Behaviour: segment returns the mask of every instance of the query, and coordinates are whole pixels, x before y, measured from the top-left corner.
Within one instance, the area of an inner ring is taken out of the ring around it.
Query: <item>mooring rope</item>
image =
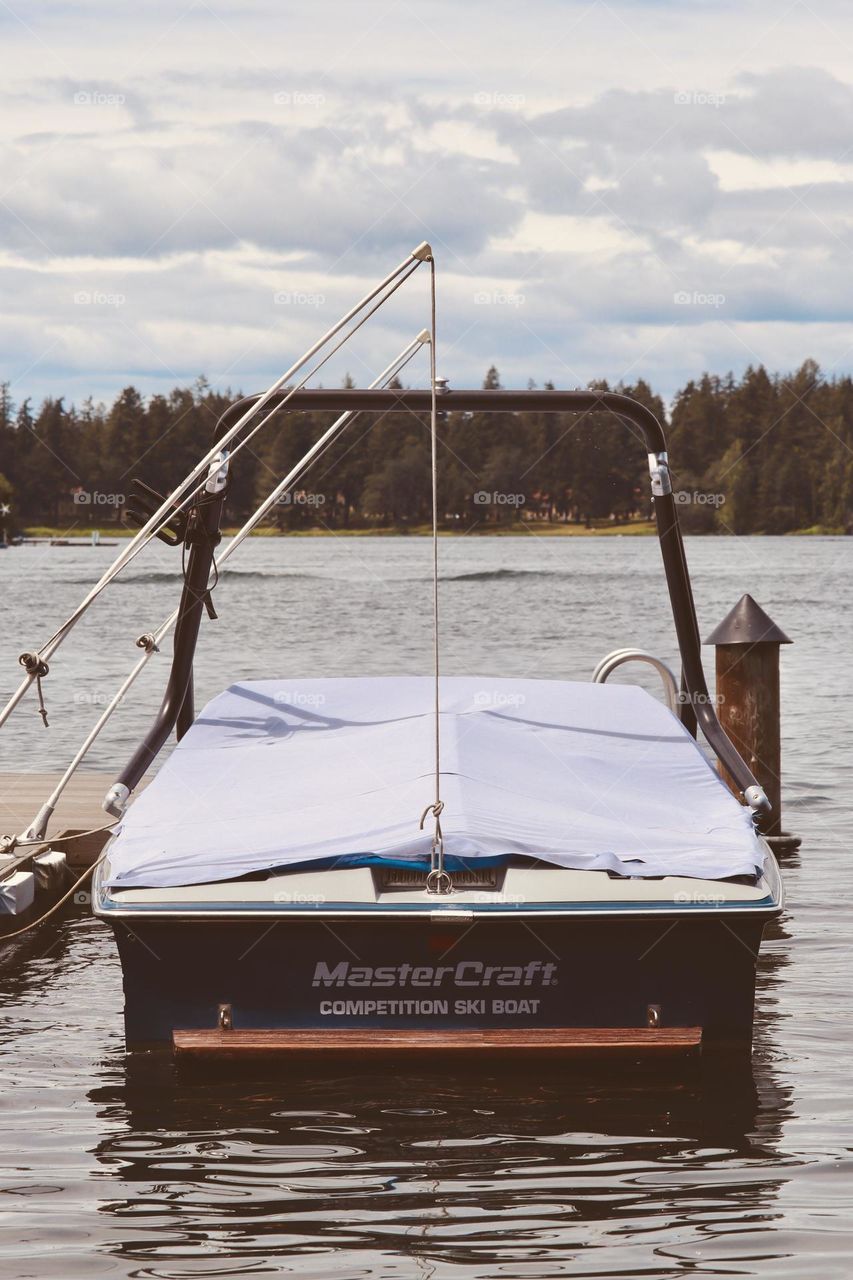
[[[19,867],[38,855],[33,851],[40,846],[44,846],[43,852],[64,852],[64,850],[54,850],[50,847],[51,841],[44,837],[29,840],[21,836],[9,836],[5,835],[0,838],[0,855],[11,857],[16,848],[24,848],[25,852],[0,867],[0,886],[4,883]],[[117,825],[117,821],[92,829],[55,837],[57,844],[63,844],[109,831]]]
[[[13,932],[0,935],[0,944],[29,932],[40,925],[55,914],[93,873],[98,866],[103,862],[107,855],[106,850],[98,859],[87,868],[73,883],[66,893],[61,897],[45,912],[39,917]]]
[[[422,830],[428,813],[432,812],[435,824],[431,849],[430,870],[427,879],[427,890],[432,893],[448,893],[453,883],[444,868],[444,841],[440,818],[444,807],[441,796],[440,683],[439,614],[438,513],[437,448],[436,325],[436,275],[434,255],[429,257],[430,269],[430,379],[431,391],[430,414],[432,519],[433,595],[433,663],[434,685],[434,802],[423,811],[420,824]]]

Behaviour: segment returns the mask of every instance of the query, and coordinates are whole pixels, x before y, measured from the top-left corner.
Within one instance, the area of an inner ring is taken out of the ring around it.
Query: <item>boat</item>
[[[112,925],[123,964],[128,1042],[173,1044],[186,1055],[307,1052],[450,1049],[564,1056],[585,1047],[631,1054],[745,1046],[751,1035],[755,962],[764,923],[781,909],[781,887],[775,862],[745,813],[668,707],[636,685],[443,676],[440,697],[445,892],[431,892],[431,837],[418,829],[417,813],[428,777],[432,724],[430,677],[346,678],[235,683],[204,708],[156,777],[130,808],[95,883],[95,912]]]
[[[719,724],[703,671],[698,627],[663,430],[647,406],[610,391],[452,390],[435,372],[435,268],[425,244],[380,286],[428,261],[432,280],[432,321],[367,389],[309,389],[289,371],[264,393],[234,404],[219,422],[211,449],[167,498],[138,485],[137,536],[48,644],[21,659],[28,676],[0,716],[0,725],[92,600],[154,535],[182,549],[186,561],[180,601],[165,623],[137,639],[142,655],[69,766],[68,777],[173,624],[177,628],[161,711],[104,799],[117,824],[93,877],[93,911],[114,930],[123,972],[127,1045],[168,1047],[183,1061],[447,1056],[482,1059],[666,1058],[750,1051],[756,963],[764,927],[784,909],[780,871],[760,827],[769,805],[762,789]],[[665,579],[681,658],[680,677],[643,650],[621,649],[606,657],[588,683],[441,673],[435,455],[440,400],[441,412],[609,412],[644,440]],[[357,415],[405,408],[431,422],[435,670],[420,677],[329,678],[278,671],[261,680],[236,680],[196,715],[192,671],[199,631],[220,566]],[[234,457],[271,414],[307,409],[340,414],[221,552],[219,529]],[[607,683],[610,672],[632,659],[650,663],[662,674],[663,701],[636,685]],[[396,375],[425,346],[430,356],[430,387],[403,390]],[[42,837],[58,797],[56,791],[19,840]],[[178,743],[144,790],[136,790],[174,732]],[[721,780],[717,761],[734,782],[736,793]]]

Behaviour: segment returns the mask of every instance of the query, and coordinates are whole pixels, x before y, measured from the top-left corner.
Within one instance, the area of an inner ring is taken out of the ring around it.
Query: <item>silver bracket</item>
[[[760,785],[754,785],[746,788],[744,792],[744,798],[748,806],[752,809],[754,813],[763,812],[770,812],[772,807],[766,794]]]
[[[124,813],[130,793],[126,785],[116,782],[107,792],[102,805],[105,811],[115,817],[120,818]]]
[[[443,895],[452,893],[453,889],[452,877],[441,867],[433,867],[428,874],[426,882],[426,889],[429,894],[438,895]]]
[[[232,1006],[226,1003],[218,1005],[218,1026],[220,1030],[233,1030]]]
[[[227,449],[216,454],[209,467],[208,476],[205,486],[205,491],[212,494],[218,494],[224,489],[227,482],[229,466]]]
[[[662,1007],[657,1004],[649,1004],[647,1007],[647,1026],[654,1028],[659,1028],[662,1024]]]
[[[46,802],[41,807],[36,817],[31,825],[23,835],[23,843],[37,842],[45,839],[48,823],[54,812],[54,807]]]
[[[668,462],[668,453],[663,451],[659,453],[648,453],[648,462],[651,481],[651,489],[653,497],[661,497],[672,493],[672,485]]]

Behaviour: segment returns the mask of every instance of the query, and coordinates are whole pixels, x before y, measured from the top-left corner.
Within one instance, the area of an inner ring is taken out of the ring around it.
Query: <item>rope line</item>
[[[10,856],[16,848],[28,850],[0,868],[0,885],[8,879],[20,866],[38,855],[33,851],[40,846],[44,846],[43,852],[52,851],[50,847],[52,842],[46,837],[30,840],[16,836],[2,836],[0,840],[0,854]],[[61,835],[53,838],[58,845],[68,842],[107,832],[117,825],[117,821],[86,831],[82,831],[67,835]]]
[[[44,699],[41,674],[37,674],[35,678],[37,691],[38,705],[38,713],[41,718],[45,728],[49,727],[48,715]]]
[[[105,851],[91,866],[87,868],[62,897],[46,912],[41,916],[18,930],[0,936],[0,943],[5,942],[26,933],[40,925],[55,913],[79,888],[82,883],[92,875],[97,866],[101,864],[107,855]]]
[[[428,813],[432,812],[435,821],[427,886],[428,892],[439,894],[450,892],[453,883],[444,868],[444,841],[440,818],[444,805],[441,795],[440,687],[438,525],[437,440],[436,332],[436,275],[434,255],[429,258],[430,268],[430,383],[431,389],[430,418],[432,519],[433,615],[434,732],[434,802],[423,811],[420,826],[422,830]]]

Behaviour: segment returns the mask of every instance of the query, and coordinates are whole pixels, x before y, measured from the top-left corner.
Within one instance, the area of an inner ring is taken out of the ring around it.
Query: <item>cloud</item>
[[[4,170],[18,174],[0,206],[0,225],[5,243],[35,258],[71,254],[137,255],[150,260],[178,251],[217,248],[247,242],[273,250],[295,250],[335,261],[357,245],[362,254],[395,256],[425,237],[425,228],[460,254],[476,253],[494,231],[505,232],[524,210],[505,195],[508,165],[455,152],[432,137],[427,147],[408,140],[368,106],[332,123],[322,118],[325,101],[313,110],[318,119],[290,118],[290,103],[273,104],[286,119],[245,120],[220,126],[119,128],[102,136],[82,131],[22,138],[3,155]],[[295,99],[309,91],[291,89],[277,92]],[[78,108],[85,116],[100,109],[87,103]]]
[[[99,51],[83,35],[108,12],[98,0],[52,7],[35,73],[5,88],[6,143],[0,151],[4,364],[17,392],[108,395],[131,379],[148,392],[200,374],[249,389],[271,381],[295,354],[423,238],[437,248],[444,371],[457,383],[477,381],[493,359],[508,383],[553,377],[560,385],[643,374],[671,393],[684,374],[762,359],[776,368],[799,326],[800,352],[847,370],[843,331],[850,318],[853,89],[841,74],[839,49],[851,23],[842,9],[827,5],[821,29],[797,6],[781,29],[772,6],[568,5],[539,0],[535,14],[481,5],[386,9],[370,0],[354,12],[334,2],[288,16],[252,8],[174,10],[153,5],[134,27],[113,12]],[[416,285],[322,373],[326,383],[350,371],[362,385],[425,320],[425,291]],[[32,38],[6,15],[10,49]],[[818,59],[813,65],[789,66],[790,53]]]

